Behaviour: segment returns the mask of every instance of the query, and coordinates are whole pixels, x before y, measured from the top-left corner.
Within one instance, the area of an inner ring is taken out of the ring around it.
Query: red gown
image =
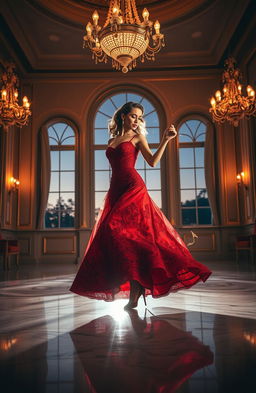
[[[70,290],[75,293],[87,297],[109,301],[119,298],[129,298],[129,280],[137,280],[146,290],[146,295],[151,295],[155,298],[163,296],[181,289],[189,288],[201,280],[205,282],[212,272],[205,266],[194,259],[181,238],[172,226],[161,210],[150,197],[143,180],[134,167],[139,151],[130,140],[121,143],[115,148],[109,146],[106,151],[106,155],[110,162],[112,169],[112,175],[109,189],[99,212],[86,248],[82,262]]]

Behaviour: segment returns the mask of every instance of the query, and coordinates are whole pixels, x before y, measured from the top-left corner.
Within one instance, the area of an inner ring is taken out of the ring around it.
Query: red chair
[[[252,234],[250,235],[246,235],[238,236],[236,240],[235,246],[236,254],[236,261],[238,261],[238,255],[239,251],[244,250],[248,251],[249,253],[250,259],[253,263],[254,260],[256,248],[256,234]]]
[[[20,248],[18,244],[18,241],[13,239],[4,239],[0,232],[0,254],[3,258],[3,266],[4,270],[9,270],[10,266],[10,256],[12,255],[16,255],[16,266],[19,266],[19,262]]]

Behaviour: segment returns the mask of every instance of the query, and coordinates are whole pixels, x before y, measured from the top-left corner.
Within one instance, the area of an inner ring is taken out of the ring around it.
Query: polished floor
[[[69,288],[77,268],[73,265],[21,266],[17,271],[14,266],[10,272],[0,271],[0,294],[1,298],[0,327],[0,354],[1,392],[40,393],[182,393],[256,393],[256,268],[243,260],[238,263],[206,263],[214,272],[206,283],[199,283],[189,290],[183,290],[159,299],[147,298],[148,309],[145,308],[141,299],[137,309],[128,313],[123,310],[125,299],[109,303],[80,297],[69,292]]]

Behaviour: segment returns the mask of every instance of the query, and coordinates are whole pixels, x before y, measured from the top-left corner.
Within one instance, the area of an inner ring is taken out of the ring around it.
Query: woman
[[[165,130],[158,148],[153,155],[147,143],[143,117],[144,109],[139,103],[128,102],[116,111],[109,125],[110,138],[106,154],[112,168],[111,182],[102,207],[99,212],[84,254],[83,260],[70,290],[80,295],[112,302],[117,297],[130,298],[124,309],[130,309],[136,307],[140,296],[142,295],[146,306],[145,296],[149,294],[156,298],[181,289],[188,288],[201,280],[206,281],[211,273],[209,269],[194,259],[184,243],[160,209],[150,197],[143,180],[134,167],[139,151],[152,168],[159,162],[169,141],[176,137],[177,133],[173,124]]]

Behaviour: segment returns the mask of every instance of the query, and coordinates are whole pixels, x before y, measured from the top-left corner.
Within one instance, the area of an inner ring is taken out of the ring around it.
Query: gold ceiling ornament
[[[155,54],[159,52],[164,45],[164,35],[160,33],[160,24],[157,20],[154,24],[154,33],[153,30],[153,23],[149,19],[149,12],[145,7],[142,13],[143,21],[142,23],[139,17],[135,0],[110,0],[109,8],[106,21],[103,27],[98,26],[99,15],[96,9],[92,16],[92,23],[88,22],[86,26],[86,35],[83,37],[84,41],[83,46],[89,47],[92,52],[92,57],[96,63],[103,62],[107,63],[108,55],[112,60],[112,65],[114,69],[118,70],[122,69],[123,74],[136,67],[136,61],[139,57],[142,63],[146,59],[155,61]]]
[[[1,124],[6,131],[9,126],[16,125],[20,127],[24,125],[28,124],[29,117],[31,114],[30,108],[30,104],[26,96],[23,97],[23,105],[19,107],[18,100],[18,91],[19,81],[18,77],[14,71],[15,67],[14,63],[10,63],[5,66],[5,69],[1,77],[2,88],[1,86],[0,109],[0,126]]]
[[[222,123],[227,120],[237,128],[239,121],[245,117],[256,116],[255,90],[249,85],[247,87],[247,96],[242,96],[242,85],[240,84],[241,76],[240,70],[235,66],[236,62],[234,58],[230,57],[225,62],[225,70],[222,75],[223,89],[223,96],[221,95],[221,91],[217,90],[214,97],[210,99],[211,107],[209,110],[215,122]]]

